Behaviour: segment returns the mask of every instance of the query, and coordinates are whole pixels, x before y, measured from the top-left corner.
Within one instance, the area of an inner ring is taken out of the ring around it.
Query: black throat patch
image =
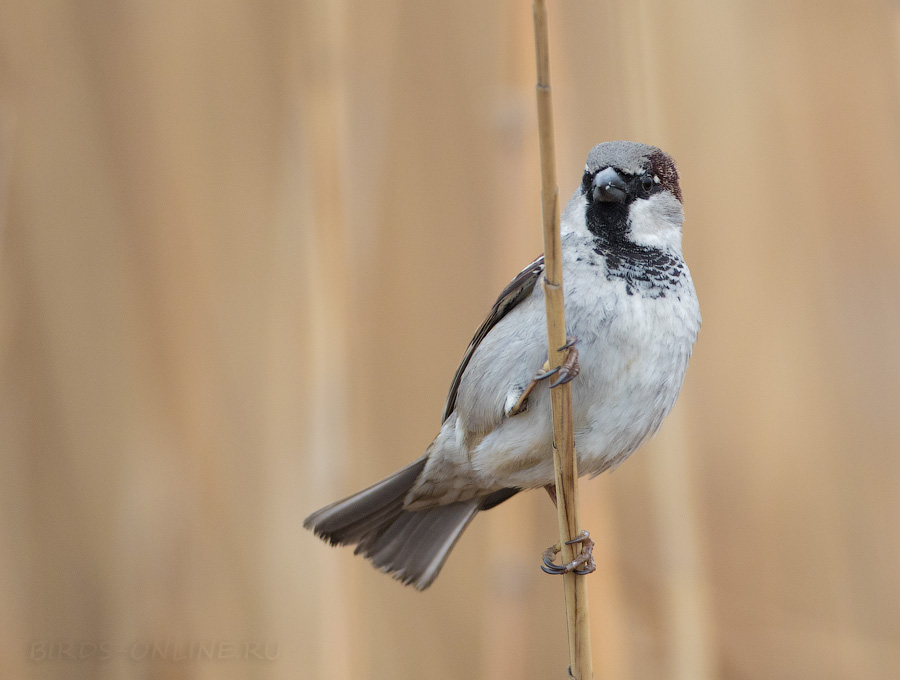
[[[588,201],[586,215],[588,229],[594,237],[593,250],[606,260],[608,278],[625,280],[627,295],[637,294],[651,298],[663,297],[679,284],[684,272],[683,260],[663,250],[637,244],[627,238],[627,215],[631,201],[625,204]]]

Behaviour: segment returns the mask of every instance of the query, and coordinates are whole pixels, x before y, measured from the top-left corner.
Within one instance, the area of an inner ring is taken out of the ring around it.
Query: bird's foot
[[[550,384],[551,389],[571,381],[580,373],[580,367],[578,361],[578,352],[574,345],[578,342],[577,338],[571,337],[567,337],[567,343],[558,349],[561,351],[567,351],[566,358],[561,365],[551,370],[541,369],[535,377],[533,381],[541,381],[554,375],[558,375],[557,379]]]
[[[543,552],[541,569],[546,573],[554,575],[569,573],[574,573],[578,575],[586,575],[596,570],[596,565],[592,556],[594,541],[590,539],[588,531],[584,530],[572,540],[566,542],[566,546],[581,543],[582,548],[580,553],[569,564],[558,565],[553,561],[560,550],[559,544],[552,545]]]
[[[523,391],[513,406],[506,411],[506,417],[512,417],[525,411],[528,407],[528,398],[539,382],[554,375],[560,376],[549,387],[554,388],[575,378],[580,373],[580,367],[578,363],[578,353],[574,346],[577,342],[577,338],[568,337],[566,345],[560,348],[560,351],[568,350],[566,358],[562,365],[552,370],[549,367],[549,361],[546,361],[542,367]]]
[[[564,345],[558,351],[569,350],[565,361],[551,371],[549,361],[545,361],[543,366],[535,375],[514,404],[506,412],[506,417],[511,418],[518,415],[528,409],[528,398],[540,381],[553,375],[559,374],[559,377],[549,386],[553,388],[568,382],[577,375],[581,369],[578,364],[578,351],[574,346],[578,339],[569,337]]]

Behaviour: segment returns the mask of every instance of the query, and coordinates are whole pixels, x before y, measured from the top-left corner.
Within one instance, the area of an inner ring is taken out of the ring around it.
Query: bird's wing
[[[544,256],[542,255],[523,270],[508,284],[492,307],[487,316],[477,330],[466,351],[457,369],[451,384],[442,417],[442,422],[446,421],[455,408],[460,382],[472,356],[479,345],[495,325],[507,314],[521,302],[530,296],[544,270]]]

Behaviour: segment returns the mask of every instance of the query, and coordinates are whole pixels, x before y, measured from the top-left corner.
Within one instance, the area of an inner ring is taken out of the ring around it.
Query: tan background
[[[561,584],[537,571],[539,552],[554,539],[555,517],[544,494],[525,495],[477,519],[435,586],[423,595],[401,587],[346,550],[331,550],[299,527],[306,513],[418,457],[436,431],[446,388],[471,332],[502,285],[541,249],[530,7],[526,1],[145,1],[3,0],[0,9],[0,672],[3,678],[559,678],[566,666]],[[659,144],[679,160],[686,202],[685,250],[703,305],[704,325],[681,400],[659,437],[615,473],[582,485],[584,522],[597,536],[600,568],[590,581],[596,679],[900,678],[900,218],[898,214],[900,10],[889,2],[677,2],[569,0],[550,3],[561,194],[569,196],[592,144],[621,137]],[[212,645],[229,656],[237,642],[239,659],[141,659],[141,644]],[[72,660],[60,645],[109,644],[111,659]],[[274,661],[252,659],[249,642],[265,643]]]

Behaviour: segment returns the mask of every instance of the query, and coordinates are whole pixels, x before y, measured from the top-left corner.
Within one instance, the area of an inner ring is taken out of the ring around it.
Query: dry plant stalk
[[[543,284],[546,305],[549,361],[551,369],[561,365],[566,355],[560,348],[567,344],[562,279],[561,241],[550,79],[547,10],[545,0],[534,0],[534,17],[537,77],[536,88],[542,184],[542,201],[545,272]],[[570,563],[575,557],[576,546],[565,544],[579,535],[579,522],[577,500],[577,462],[575,454],[570,385],[566,383],[551,390],[554,438],[553,447],[561,557],[563,563]],[[570,572],[563,575],[566,604],[570,665],[570,675],[579,680],[592,680],[592,667],[586,582],[584,577]]]

